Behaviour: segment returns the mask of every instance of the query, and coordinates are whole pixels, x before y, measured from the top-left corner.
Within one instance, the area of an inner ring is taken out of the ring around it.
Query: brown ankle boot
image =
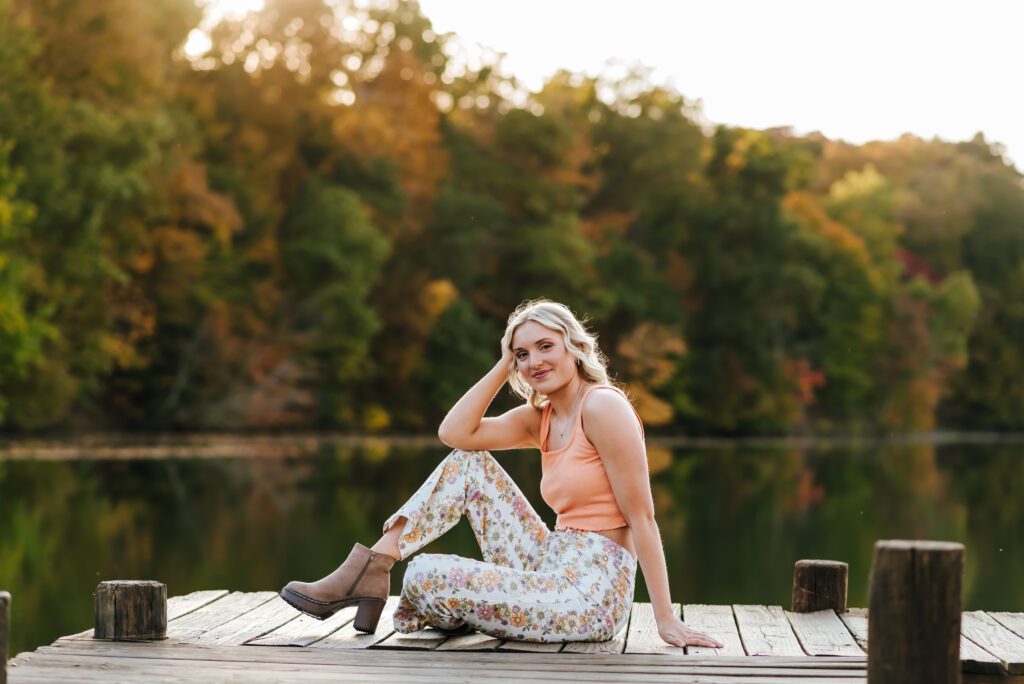
[[[346,606],[359,603],[353,627],[358,631],[374,633],[390,591],[390,570],[396,561],[392,556],[375,552],[357,542],[347,559],[331,574],[313,583],[293,581],[287,584],[280,593],[281,598],[303,613],[319,619],[327,618]]]

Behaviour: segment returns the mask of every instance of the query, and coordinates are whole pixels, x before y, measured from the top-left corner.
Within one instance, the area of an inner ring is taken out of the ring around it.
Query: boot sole
[[[352,597],[329,602],[320,601],[303,595],[285,587],[280,593],[280,597],[290,605],[305,614],[316,619],[324,620],[332,616],[346,606],[358,604],[357,610],[353,626],[356,630],[366,633],[374,633],[386,600],[373,597]]]

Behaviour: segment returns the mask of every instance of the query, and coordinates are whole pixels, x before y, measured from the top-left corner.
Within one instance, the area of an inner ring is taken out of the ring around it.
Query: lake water
[[[156,450],[125,459],[121,453],[93,449],[85,460],[54,449],[42,460],[9,451],[0,457],[0,589],[12,592],[12,655],[92,626],[94,586],[107,579],[150,579],[165,582],[170,596],[202,589],[277,590],[291,579],[313,580],[336,568],[356,541],[371,546],[380,535],[382,523],[420,484],[449,450],[440,445],[316,443],[305,439],[292,448],[260,449],[246,442]],[[1024,443],[715,444],[710,446],[648,444],[652,489],[668,565],[673,601],[683,603],[765,603],[789,606],[794,561],[804,558],[843,560],[850,564],[849,606],[865,606],[873,542],[883,538],[919,538],[961,541],[967,546],[964,609],[1024,610]],[[535,450],[494,453],[551,528],[555,518],[539,495],[540,455]],[[481,557],[466,520],[424,550]],[[404,563],[392,571],[392,594],[400,591]],[[635,600],[650,600],[640,574]]]

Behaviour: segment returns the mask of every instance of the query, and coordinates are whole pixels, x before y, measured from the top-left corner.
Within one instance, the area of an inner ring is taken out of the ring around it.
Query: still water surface
[[[315,580],[335,568],[357,541],[370,546],[380,535],[382,522],[413,492],[447,453],[443,447],[326,445],[303,457],[251,457],[240,447],[236,457],[114,460],[0,460],[0,589],[12,592],[12,655],[92,626],[94,586],[106,579],[152,579],[167,583],[169,596],[201,589],[276,590],[291,579]],[[652,489],[667,559],[673,601],[684,603],[770,603],[789,607],[793,562],[804,557],[843,560],[850,564],[849,606],[865,606],[873,541],[882,538],[921,538],[959,541],[967,544],[964,609],[1024,610],[1024,444],[946,444],[756,447],[737,445],[668,448],[648,445]],[[533,450],[494,454],[551,528],[555,517],[539,497],[540,455]],[[480,558],[481,554],[466,519],[424,550]],[[404,563],[392,571],[392,594],[400,591]],[[650,600],[639,573],[635,600]]]

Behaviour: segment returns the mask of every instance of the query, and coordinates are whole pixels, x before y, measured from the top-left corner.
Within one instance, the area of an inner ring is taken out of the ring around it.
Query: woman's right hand
[[[510,340],[503,338],[500,345],[501,349],[501,363],[506,369],[514,365],[515,361],[513,353],[510,347],[511,345]]]
[[[512,449],[517,448],[538,447],[536,435],[539,425],[539,411],[531,405],[524,404],[495,417],[483,417],[490,403],[508,379],[509,370],[514,367],[515,357],[507,341],[503,340],[501,346],[501,358],[491,370],[459,399],[446,416],[438,430],[438,437],[448,446],[466,451]]]

